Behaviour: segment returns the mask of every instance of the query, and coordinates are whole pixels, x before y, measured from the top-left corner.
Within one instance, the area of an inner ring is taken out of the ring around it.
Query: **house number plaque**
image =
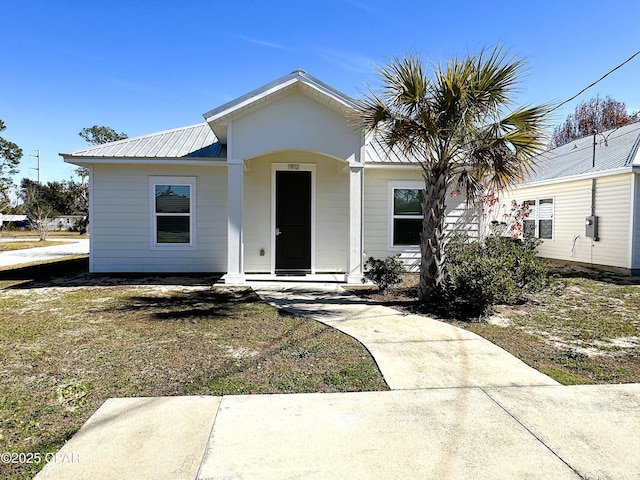
[[[294,163],[289,163],[288,166],[288,170],[300,170],[300,164]]]

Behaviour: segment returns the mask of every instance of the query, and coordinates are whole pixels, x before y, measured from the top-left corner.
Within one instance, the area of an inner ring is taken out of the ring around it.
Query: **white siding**
[[[227,194],[226,167],[175,167],[94,165],[92,171],[93,195],[91,255],[93,272],[226,272],[227,238],[226,204]],[[160,251],[151,249],[150,228],[151,219],[149,185],[149,178],[153,176],[196,176],[196,248],[192,250]]]
[[[266,155],[246,161],[247,169],[245,173],[244,198],[244,240],[245,250],[244,263],[246,272],[270,272],[272,267],[271,263],[272,215],[272,163],[288,164],[292,163],[316,165],[315,178],[316,185],[315,266],[317,272],[345,272],[347,265],[348,235],[348,169],[346,163],[318,154],[302,151],[286,151]],[[260,255],[260,250],[264,250],[264,256]]]
[[[391,206],[389,200],[389,188],[390,182],[399,181],[423,181],[422,171],[413,169],[381,169],[365,168],[364,177],[364,250],[366,257],[385,258],[399,253],[406,266],[412,270],[418,270],[420,263],[420,253],[419,248],[408,248],[401,251],[396,248],[389,248]],[[471,236],[478,236],[478,216],[474,208],[467,209],[464,196],[449,196],[446,205],[447,216],[445,221],[449,230],[454,228],[467,231]]]
[[[633,174],[633,184],[632,203],[631,201],[632,209],[631,219],[632,225],[632,230],[630,233],[631,249],[631,268],[635,270],[640,270],[640,175],[636,174]]]
[[[632,174],[624,174],[597,178],[596,189],[595,214],[599,220],[598,242],[585,235],[585,218],[591,215],[591,199],[592,183],[591,179],[564,182],[534,187],[526,187],[515,190],[501,199],[502,209],[507,211],[509,201],[514,198],[520,203],[528,199],[554,198],[554,207],[553,238],[542,242],[539,248],[539,254],[544,257],[607,266],[630,268],[630,232]]]

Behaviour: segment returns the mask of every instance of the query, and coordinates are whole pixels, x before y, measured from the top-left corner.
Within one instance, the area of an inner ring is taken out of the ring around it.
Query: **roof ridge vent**
[[[307,72],[303,69],[297,69],[293,71],[292,70],[291,74],[307,74]]]

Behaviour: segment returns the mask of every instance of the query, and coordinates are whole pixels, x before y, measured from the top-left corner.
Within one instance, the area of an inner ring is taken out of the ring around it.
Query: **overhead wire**
[[[631,61],[634,58],[640,54],[640,50],[632,55],[626,60],[599,78],[599,79],[592,83],[570,98],[564,101],[552,108],[549,112],[550,113],[554,111],[573,100],[590,88],[594,86],[612,73]]]

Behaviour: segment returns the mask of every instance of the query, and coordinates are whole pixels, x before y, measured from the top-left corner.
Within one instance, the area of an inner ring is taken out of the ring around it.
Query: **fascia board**
[[[133,158],[109,158],[75,157],[63,156],[64,162],[76,165],[95,165],[99,164],[130,165],[174,165],[197,166],[227,166],[226,159],[216,158],[205,159],[205,157],[195,160],[189,160],[181,158],[141,158],[137,159]]]

